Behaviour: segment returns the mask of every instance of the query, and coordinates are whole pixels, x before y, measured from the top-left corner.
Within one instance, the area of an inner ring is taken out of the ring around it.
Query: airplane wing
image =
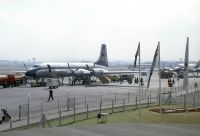
[[[98,70],[95,71],[94,69],[94,74],[93,75],[95,76],[104,83],[109,83],[111,80],[109,76],[110,74],[110,76],[113,75],[129,75],[137,73],[139,73],[139,71],[114,71],[102,70],[96,71]],[[147,75],[147,71],[140,71],[142,75],[143,74],[145,73],[145,75]]]
[[[27,72],[25,71],[4,71],[6,72],[2,71],[4,72],[1,71],[1,74],[23,74],[23,75]]]
[[[139,71],[106,71],[101,74],[107,75],[112,74],[132,74],[139,73]],[[147,71],[140,71],[140,73],[147,73]]]
[[[20,74],[24,74],[28,71],[10,71],[13,73]]]
[[[139,71],[109,71],[104,69],[94,69],[93,72],[94,75],[106,75],[119,74],[132,74],[139,73]],[[147,73],[147,71],[140,71],[142,73]]]

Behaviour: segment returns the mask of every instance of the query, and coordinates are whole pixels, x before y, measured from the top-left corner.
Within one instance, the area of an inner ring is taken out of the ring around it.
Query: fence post
[[[147,107],[149,107],[149,94],[147,97]]]
[[[102,102],[100,102],[99,113],[101,113],[102,106]]]
[[[69,97],[69,95],[67,91],[67,100]]]
[[[43,114],[42,117],[42,128],[45,128],[45,114]]]
[[[85,109],[87,106],[87,99],[85,95]]]
[[[181,86],[181,95],[182,97],[183,86]]]
[[[75,120],[76,116],[75,118],[76,113],[76,109],[75,102],[75,96],[74,98],[74,117],[73,121],[75,122],[76,118]]]
[[[68,101],[69,95],[67,91],[67,93],[66,104],[66,108],[68,105]]]
[[[151,92],[150,94],[150,105],[151,103]]]
[[[59,98],[58,100],[58,114],[59,112],[60,108],[59,105],[60,105],[59,102]]]
[[[184,109],[186,109],[186,95],[184,93]]]
[[[21,105],[19,105],[19,122],[21,119]]]
[[[100,97],[100,102],[103,103],[102,94]]]
[[[144,96],[143,92],[144,94],[143,86],[142,84],[141,88],[142,86],[142,89],[141,93],[142,91],[142,96],[141,100],[143,100],[143,94]]]
[[[147,88],[145,91],[145,98],[143,99],[146,99],[147,92]]]
[[[178,95],[180,96],[180,100],[179,104],[181,104],[182,98],[181,99],[182,95]]]
[[[43,102],[41,102],[41,117],[43,113]]]
[[[30,96],[26,97],[28,98],[28,111],[27,122],[27,126],[29,129],[30,119],[30,104],[29,100]]]
[[[115,91],[115,105],[116,103],[117,95]]]
[[[125,110],[125,99],[123,99],[123,113]]]
[[[62,115],[61,114],[61,109],[59,112],[59,127],[61,127],[61,119]]]
[[[161,100],[162,98],[162,102],[165,102],[164,93],[165,95],[165,86],[164,88],[163,97],[159,99]]]
[[[67,111],[69,111],[69,98],[67,98]]]
[[[137,96],[136,99],[136,103],[135,105],[136,107],[135,106],[136,110],[138,106],[137,105]]]
[[[10,130],[12,130],[12,120],[10,120]]]
[[[89,107],[87,103],[87,113],[86,117],[88,120],[89,115],[88,111],[89,113]]]
[[[112,100],[112,114],[114,111],[114,100]]]
[[[128,102],[129,104],[129,99],[130,95],[128,91]]]
[[[196,105],[195,100],[196,90],[194,93],[194,101],[193,105],[195,106]]]
[[[159,92],[159,96],[158,94],[159,98],[158,96],[159,106],[161,105],[161,100],[160,102],[161,98],[160,100],[161,96]]]

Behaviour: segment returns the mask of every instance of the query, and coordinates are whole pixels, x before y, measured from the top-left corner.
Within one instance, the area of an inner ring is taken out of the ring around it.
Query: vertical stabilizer
[[[94,63],[100,65],[107,67],[108,67],[108,62],[107,53],[107,49],[105,44],[102,44],[101,47],[100,54],[98,60]]]

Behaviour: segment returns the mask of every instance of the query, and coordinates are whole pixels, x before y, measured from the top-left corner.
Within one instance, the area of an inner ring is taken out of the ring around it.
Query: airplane
[[[172,67],[163,67],[163,70],[166,72],[170,72],[174,73],[177,77],[181,77],[182,78],[184,74],[185,68],[184,64],[182,63],[179,64],[175,67],[170,66]],[[196,71],[197,75],[198,77],[198,73],[200,72],[200,69],[199,64],[191,63],[189,63],[188,66],[189,73],[193,73],[193,75]]]
[[[24,74],[28,77],[32,77],[36,79],[43,78],[41,79],[48,78],[62,78],[62,81],[64,77],[72,77],[72,85],[76,85],[75,84],[76,81],[81,79],[85,82],[89,84],[90,82],[90,77],[93,76],[94,76],[100,79],[103,83],[107,83],[111,81],[108,76],[108,75],[113,74],[129,74],[138,73],[138,71],[109,71],[108,68],[108,64],[107,49],[105,44],[102,44],[101,46],[100,53],[99,57],[97,61],[92,63],[79,63],[73,62],[75,63],[70,62],[64,63],[43,63],[34,65],[32,68],[28,69],[26,73]],[[141,73],[146,73],[146,71],[141,71]]]
[[[197,72],[198,67],[199,69],[199,64],[191,63],[189,63],[188,66],[189,72]],[[182,63],[180,64],[178,64],[178,66],[174,68],[175,73],[176,72],[180,72],[185,70],[184,64]]]

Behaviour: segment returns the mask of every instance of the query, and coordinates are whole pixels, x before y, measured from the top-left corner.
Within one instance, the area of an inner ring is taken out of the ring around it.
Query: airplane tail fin
[[[108,62],[107,53],[107,49],[105,44],[102,44],[101,47],[100,54],[98,60],[94,63],[100,65],[107,67],[108,67]]]

